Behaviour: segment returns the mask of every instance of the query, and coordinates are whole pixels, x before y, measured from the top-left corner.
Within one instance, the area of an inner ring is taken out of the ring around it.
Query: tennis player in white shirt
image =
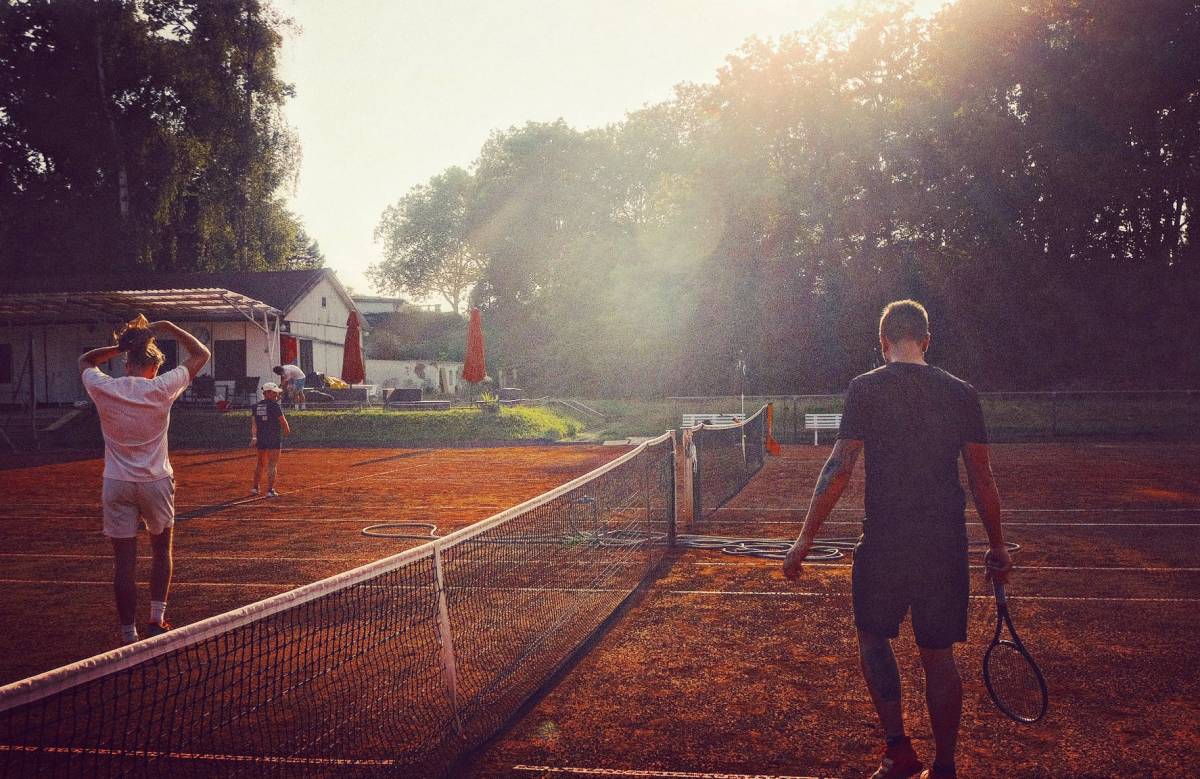
[[[98,409],[105,446],[102,501],[104,534],[110,538],[114,549],[114,591],[124,644],[139,640],[136,624],[137,589],[135,576],[139,518],[150,532],[153,553],[150,582],[151,608],[147,635],[157,635],[171,628],[164,615],[172,573],[172,532],[174,521],[174,477],[168,454],[167,436],[171,407],[210,358],[210,351],[196,338],[169,321],[150,323],[141,315],[114,333],[117,345],[91,350],[80,357],[78,363],[84,387]],[[189,356],[183,364],[161,375],[157,374],[165,357],[155,342],[156,335],[171,335],[183,346]],[[126,376],[108,376],[97,366],[124,353]]]

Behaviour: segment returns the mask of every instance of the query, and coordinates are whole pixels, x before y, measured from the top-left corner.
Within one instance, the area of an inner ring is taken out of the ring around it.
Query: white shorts
[[[173,476],[149,482],[133,482],[104,478],[102,496],[104,534],[111,538],[123,539],[136,537],[140,517],[151,534],[157,535],[174,525],[174,502],[175,486]]]

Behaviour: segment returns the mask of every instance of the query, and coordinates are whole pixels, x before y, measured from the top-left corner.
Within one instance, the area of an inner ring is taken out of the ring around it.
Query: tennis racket
[[[984,656],[983,673],[986,688],[995,705],[1007,716],[1020,723],[1033,723],[1042,719],[1048,709],[1048,689],[1041,670],[1018,636],[1009,612],[1004,585],[993,580],[997,609],[997,621],[993,639]],[[1003,627],[1007,627],[1009,638],[1001,638]]]

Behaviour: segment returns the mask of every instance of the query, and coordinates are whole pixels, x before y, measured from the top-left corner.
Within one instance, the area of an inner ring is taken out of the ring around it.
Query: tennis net
[[[136,644],[0,688],[0,776],[438,776],[453,771],[474,749],[504,726],[523,704],[590,639],[654,570],[674,536],[674,437],[669,432],[568,484],[443,538],[356,569]]]
[[[690,444],[688,454],[692,484],[692,520],[699,520],[714,512],[744,488],[749,481],[763,466],[766,441],[766,422],[768,406],[764,405],[750,417],[739,423],[728,425],[700,425],[690,431]]]

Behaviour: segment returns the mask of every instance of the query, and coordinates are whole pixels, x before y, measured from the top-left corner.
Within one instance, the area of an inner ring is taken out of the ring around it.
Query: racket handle
[[[1006,592],[1004,584],[1001,583],[993,578],[992,580],[995,597],[999,606],[1007,606],[1007,601]]]

